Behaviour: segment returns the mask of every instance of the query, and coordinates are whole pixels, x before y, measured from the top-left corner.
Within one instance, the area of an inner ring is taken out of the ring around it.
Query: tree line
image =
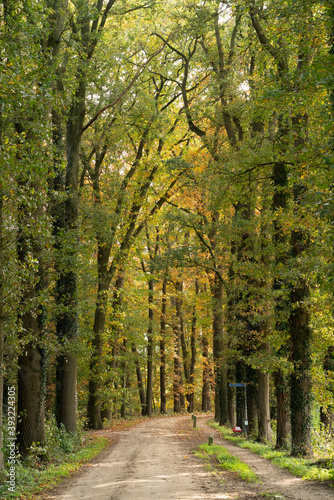
[[[124,0],[43,0],[1,1],[0,171],[0,402],[0,421],[4,421],[8,405],[6,387],[17,387],[17,443],[23,457],[34,443],[45,443],[45,419],[52,417],[69,432],[75,432],[82,417],[87,427],[97,429],[116,415],[139,411],[148,417],[155,411],[215,411],[215,418],[223,425],[245,425],[244,392],[229,385],[236,382],[246,384],[249,428],[263,442],[271,439],[271,422],[276,421],[276,447],[291,447],[292,455],[311,455],[311,422],[319,418],[329,430],[333,430],[333,358],[332,274],[333,30],[333,2],[243,0],[239,1],[133,2]]]

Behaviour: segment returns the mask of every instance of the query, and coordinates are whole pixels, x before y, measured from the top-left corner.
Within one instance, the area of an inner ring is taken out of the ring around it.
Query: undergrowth
[[[225,427],[220,427],[216,422],[211,422],[210,425],[218,429],[222,434],[224,438],[231,441],[241,447],[246,448],[269,460],[276,465],[287,470],[294,475],[309,480],[328,481],[330,485],[334,487],[334,450],[329,447],[326,448],[326,454],[318,455],[316,446],[314,451],[315,457],[311,459],[291,457],[288,452],[284,451],[275,450],[271,444],[262,444],[243,437],[239,435],[235,435],[232,430]]]
[[[7,466],[4,470],[0,472],[0,499],[20,499],[22,500],[36,498],[37,494],[48,489],[51,489],[85,463],[89,462],[93,458],[105,448],[109,443],[109,439],[102,437],[96,437],[82,431],[74,433],[67,433],[63,427],[58,429],[53,421],[46,424],[46,446],[41,446],[38,442],[32,446],[28,455],[24,458],[17,455],[14,467],[15,473],[14,488],[9,482],[9,468],[6,455],[5,462]]]

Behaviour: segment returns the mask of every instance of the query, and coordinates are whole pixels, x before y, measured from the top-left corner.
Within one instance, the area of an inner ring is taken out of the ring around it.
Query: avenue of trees
[[[56,424],[73,433],[84,420],[86,428],[97,429],[120,414],[214,411],[216,420],[225,425],[243,425],[248,418],[249,430],[264,442],[271,440],[274,421],[277,448],[290,448],[292,455],[312,455],[311,424],[320,420],[330,433],[334,431],[333,213],[334,3],[305,0],[176,1],[132,0],[2,0],[0,11],[0,404],[0,420],[5,424],[8,411],[8,387],[16,387],[17,447],[23,457],[34,443],[45,444],[45,420],[55,418]],[[244,404],[244,391],[229,386],[237,382],[247,384],[247,416]]]

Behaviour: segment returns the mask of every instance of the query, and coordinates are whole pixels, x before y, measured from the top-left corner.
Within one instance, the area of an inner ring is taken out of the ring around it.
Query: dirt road
[[[103,456],[75,478],[46,498],[61,500],[179,500],[216,499],[253,500],[263,498],[263,492],[283,495],[276,497],[297,500],[334,500],[334,490],[320,484],[315,484],[294,478],[288,473],[280,470],[248,451],[239,448],[221,439],[219,434],[207,425],[208,416],[197,417],[197,428],[193,430],[190,416],[183,417],[158,418],[145,421],[134,427],[119,432],[114,443]],[[194,456],[192,452],[198,445],[207,442],[209,434],[213,435],[215,444],[223,444],[232,453],[251,465],[262,480],[264,484],[250,484],[236,478],[233,474],[223,471],[219,474],[208,471],[202,460]]]

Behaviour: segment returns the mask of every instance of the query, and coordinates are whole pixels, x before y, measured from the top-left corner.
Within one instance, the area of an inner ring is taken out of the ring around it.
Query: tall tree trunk
[[[308,301],[310,294],[310,288],[307,274],[299,260],[310,248],[310,235],[306,229],[297,227],[291,234],[291,256],[295,263],[294,267],[298,270],[298,276],[292,284],[291,296],[291,310],[289,318],[291,350],[291,360],[294,366],[290,381],[291,398],[290,402],[291,410],[291,430],[292,446],[291,455],[296,456],[312,456],[311,437],[311,392],[312,384],[311,371],[312,359],[311,346],[312,334],[310,326],[310,308]],[[304,135],[306,131],[308,119],[307,115],[298,115],[292,118],[292,125],[295,137],[295,148],[303,147],[305,143]],[[304,202],[303,198],[307,189],[301,182],[294,184],[293,195],[296,214]],[[303,213],[300,217],[302,223],[304,217]]]
[[[141,408],[141,413],[144,417],[145,413],[146,403],[146,396],[143,381],[142,373],[137,351],[135,344],[133,342],[132,347],[132,351],[135,357],[135,362],[137,381],[140,400]]]
[[[256,316],[256,294],[260,294],[262,290],[261,284],[258,278],[248,271],[250,262],[256,264],[256,259],[254,253],[254,235],[251,231],[250,224],[254,218],[254,209],[250,200],[236,202],[235,210],[236,237],[232,243],[232,252],[236,258],[236,269],[231,268],[229,274],[232,283],[235,278],[240,285],[237,294],[232,293],[229,299],[229,324],[235,322],[235,326],[230,326],[231,330],[235,330],[235,336],[238,341],[239,350],[243,358],[236,361],[236,382],[247,383],[247,403],[248,411],[247,420],[242,407],[240,391],[237,391],[237,424],[246,430],[245,420],[248,422],[248,429],[251,433],[255,428],[258,415],[257,404],[258,390],[257,386],[258,378],[256,371],[248,365],[247,358],[255,354],[259,342],[260,332],[260,324]]]
[[[97,298],[94,319],[93,329],[92,350],[90,362],[89,385],[89,392],[87,409],[88,425],[91,429],[103,429],[102,413],[102,404],[100,392],[103,385],[103,371],[104,369],[102,357],[103,351],[103,336],[108,305],[108,295],[110,284],[110,279],[108,275],[108,270],[109,250],[103,241],[99,240],[97,257],[98,279],[98,285]],[[116,285],[116,289],[120,292]]]
[[[311,348],[310,344],[311,336],[311,331],[309,325],[309,315],[307,306],[305,306],[305,301],[309,294],[309,288],[306,279],[299,278],[298,283],[294,288],[291,294],[292,302],[294,308],[290,316],[291,332],[291,358],[294,364],[294,368],[291,378],[291,424],[292,446],[292,455],[297,456],[311,456],[312,454],[310,431],[311,425],[311,376],[310,372],[311,362]]]
[[[79,153],[85,114],[86,76],[83,70],[79,69],[77,74],[78,86],[68,118],[66,130],[67,164],[66,168],[65,187],[66,198],[63,207],[63,217],[58,221],[58,244],[61,251],[60,258],[65,260],[58,261],[57,270],[57,303],[62,312],[58,315],[56,324],[57,336],[62,349],[61,353],[57,358],[56,381],[56,418],[58,426],[63,424],[67,432],[74,432],[76,428],[76,395],[77,373],[77,358],[74,347],[78,334],[78,317],[77,273],[78,223],[78,189],[79,167]]]
[[[44,425],[45,411],[45,353],[41,345],[43,326],[43,308],[40,296],[45,287],[41,249],[40,234],[34,234],[34,226],[43,215],[42,202],[38,200],[30,203],[35,203],[34,207],[27,211],[25,202],[18,207],[17,257],[25,272],[29,273],[28,279],[25,280],[21,294],[21,309],[18,314],[18,320],[23,332],[22,337],[23,345],[18,358],[18,375],[17,410],[20,417],[17,421],[17,427],[19,450],[23,456],[27,454],[32,444],[38,442],[43,446],[45,442],[45,429]],[[18,187],[24,195],[22,199],[28,199],[41,188],[38,181],[31,182],[23,170],[18,181]],[[24,133],[27,141],[35,139],[29,129]],[[37,269],[30,265],[32,258],[37,264]],[[26,159],[24,151],[18,160]],[[20,124],[16,124],[19,133]]]
[[[182,383],[181,354],[180,356],[180,334],[181,312],[181,300],[178,294],[172,300],[174,303],[175,309],[175,313],[173,321],[174,347],[174,365],[173,386],[174,413],[180,413],[184,406],[184,399]],[[180,283],[178,281],[175,285],[176,292],[179,292],[180,287]]]
[[[288,388],[286,375],[280,370],[275,372],[274,376],[276,400],[277,422],[277,426],[276,449],[288,449],[289,445],[290,421],[289,407],[290,395]]]
[[[95,14],[89,13],[88,2],[84,1],[78,8],[72,19],[73,34],[77,42],[78,53],[75,80],[77,86],[67,115],[66,130],[66,155],[67,159],[65,181],[64,185],[66,198],[64,203],[60,203],[54,222],[54,232],[57,238],[56,249],[57,260],[56,265],[57,274],[56,301],[60,311],[57,318],[56,327],[58,341],[61,348],[57,358],[56,379],[56,418],[58,425],[63,424],[68,432],[76,431],[76,395],[77,359],[74,348],[78,333],[77,296],[77,271],[78,225],[78,201],[79,157],[82,134],[89,126],[84,127],[84,122],[86,111],[86,96],[87,68],[96,48],[98,41],[97,31],[101,34],[106,24],[109,12],[115,2],[111,1],[106,5],[102,2],[97,2]],[[48,40],[48,47],[51,51],[55,59],[59,51],[64,25],[68,14],[67,10],[68,0],[50,0],[50,24],[52,28]],[[59,119],[59,112],[53,108],[54,139],[57,143],[57,136],[61,131],[58,123]],[[98,296],[98,308],[96,324],[100,325],[103,321],[100,313],[103,306]],[[58,89],[63,88],[60,76],[56,81]],[[100,345],[96,336],[94,349],[98,350]],[[56,168],[56,174],[60,168]]]
[[[190,413],[194,411],[194,376],[195,372],[196,352],[196,309],[194,305],[192,315],[191,331],[190,342],[190,354],[187,346],[184,329],[183,318],[182,311],[180,318],[180,337],[182,349],[183,361],[184,374],[187,387],[186,397],[188,405],[186,410]],[[198,284],[196,279],[196,292],[198,295]],[[180,286],[180,292],[182,292],[183,286],[181,281]]]
[[[258,441],[264,443],[271,442],[272,434],[270,415],[270,367],[264,362],[264,366],[258,370]],[[264,295],[267,291],[268,297],[272,290],[271,266],[272,260],[271,252],[269,255],[270,242],[272,237],[271,225],[267,220],[266,216],[271,209],[268,195],[264,194],[262,209],[264,213],[264,220],[261,224],[261,250],[262,252],[261,261],[264,267],[263,277],[259,282],[261,288],[264,287]],[[263,318],[259,321],[260,332],[262,341],[258,349],[259,353],[264,359],[269,358],[271,352],[271,348],[269,340],[269,336],[271,332],[272,326],[273,307],[271,301],[267,300],[262,309]]]
[[[236,400],[235,389],[232,387],[228,387],[228,399],[229,417],[229,421],[232,428],[237,425],[236,420]],[[235,379],[235,372],[234,368],[230,367],[228,370],[228,380],[231,381]]]
[[[290,383],[291,398],[290,402],[291,408],[291,425],[292,447],[291,454],[294,456],[312,456],[310,429],[311,430],[311,332],[309,324],[310,320],[309,315],[309,306],[306,304],[309,297],[309,287],[308,280],[301,272],[291,290],[291,302],[292,308],[289,319],[290,327],[291,349],[291,360],[294,366]],[[309,246],[309,238],[305,231],[301,229],[293,231],[292,236],[292,257],[296,258],[302,254]],[[294,201],[299,204],[304,192],[304,187],[300,185],[295,185],[294,190]]]
[[[20,417],[17,424],[17,430],[20,453],[24,456],[29,452],[31,446],[35,443],[39,443],[40,446],[44,446],[45,442],[44,414],[45,406],[45,389],[43,352],[31,344],[24,348],[24,354],[19,356],[18,393],[18,406],[17,410]],[[31,318],[26,318],[23,322],[23,327],[30,327],[29,333],[40,335],[38,326],[32,324]]]
[[[4,271],[5,267],[4,256],[4,222],[3,217],[4,203],[4,194],[2,180],[0,180],[0,470],[4,469],[4,459],[3,448],[4,444],[3,423],[4,380],[5,367],[4,366],[4,297],[4,282],[5,278]],[[3,124],[2,113],[0,110],[0,149],[2,149],[3,143]]]
[[[334,437],[334,409],[333,405],[329,405],[326,409],[322,408],[320,413],[321,421],[324,425],[326,430]],[[325,360],[324,358],[323,368],[326,375],[334,372],[334,346],[329,346],[325,354]],[[332,382],[327,388],[327,389],[333,396],[334,390]]]
[[[190,371],[190,382],[189,405],[188,410],[190,413],[194,411],[194,400],[195,392],[194,394],[195,386],[195,376],[196,354],[196,329],[197,321],[196,306],[194,304],[192,314],[191,331],[191,335],[190,344],[191,348]],[[196,296],[198,295],[199,291],[198,279],[196,278],[195,284],[195,288]]]
[[[90,363],[89,386],[89,395],[87,408],[88,426],[92,429],[102,429],[103,425],[101,411],[101,406],[102,404],[100,392],[103,384],[103,362],[102,358],[103,350],[103,334],[105,326],[107,308],[109,284],[108,282],[106,283],[101,279],[98,286],[98,300],[95,311],[93,330],[92,351]]]
[[[271,441],[271,433],[270,410],[270,376],[269,372],[265,372],[259,369],[258,374],[258,441],[265,443]],[[264,352],[269,354],[270,350],[269,344],[265,343],[259,348]]]
[[[153,339],[153,325],[154,313],[153,309],[154,289],[154,280],[151,278],[149,278],[148,285],[148,295],[149,311],[148,318],[147,345],[147,381],[146,404],[146,408],[145,415],[150,416],[152,415],[153,385],[153,354],[154,350]]]
[[[31,282],[23,292],[22,299],[22,308],[23,312],[18,316],[22,327],[22,331],[35,341],[29,341],[23,348],[23,352],[19,355],[18,362],[18,387],[17,398],[18,406],[17,410],[20,417],[17,422],[17,430],[20,453],[24,456],[28,453],[30,448],[33,444],[38,442],[42,447],[45,442],[45,429],[44,425],[45,411],[45,396],[46,392],[45,381],[45,354],[40,346],[43,325],[41,319],[41,314],[38,310],[40,307],[30,305],[38,300],[39,289],[41,285],[41,270],[37,277],[35,274],[30,277]],[[30,249],[36,258],[41,258],[33,250],[28,248],[27,241],[28,235],[20,235],[18,245],[18,253],[19,261],[24,265],[28,264],[27,257]]]
[[[258,371],[247,365],[246,367],[247,387],[247,396],[248,418],[248,431],[251,433],[255,433],[258,422]]]
[[[212,304],[213,326],[213,352],[215,375],[216,401],[215,403],[216,409],[216,414],[215,418],[219,421],[219,425],[226,425],[229,423],[228,400],[227,369],[227,362],[225,358],[226,354],[223,324],[223,282],[218,273],[215,273],[210,283]]]
[[[110,286],[110,277],[107,273],[108,254],[108,249],[101,260],[99,268],[101,272],[99,276],[100,285],[104,292],[102,296],[105,300],[105,305],[98,314],[98,303],[97,305],[95,315],[99,314],[99,323],[93,326],[94,338],[98,346],[100,344],[100,350],[96,351],[96,355],[92,352],[90,372],[91,388],[92,392],[89,392],[89,410],[92,416],[96,414],[97,423],[99,418],[98,407],[101,411],[101,420],[105,419],[111,422],[112,414],[112,405],[111,401],[102,401],[99,395],[103,385],[108,389],[113,383],[116,389],[118,382],[116,381],[118,369],[118,358],[120,353],[119,344],[119,339],[121,335],[121,331],[120,315],[122,311],[122,306],[124,282],[124,273],[123,268],[119,270],[114,284],[111,309],[112,311],[112,329],[113,335],[111,353],[111,359],[106,367],[102,356],[103,348],[103,341],[102,341],[108,309],[108,293]],[[103,369],[108,368],[108,376],[103,378]],[[93,429],[94,420],[92,420],[90,425]],[[96,381],[94,374],[98,374]]]
[[[238,426],[245,430],[246,413],[245,402],[245,392],[244,388],[240,388],[236,387],[236,422]],[[235,373],[236,381],[239,383],[245,383],[247,379],[246,370],[246,364],[241,360],[236,362],[236,368]]]
[[[274,374],[275,389],[276,397],[277,419],[276,449],[286,449],[288,446],[288,438],[290,430],[289,393],[287,377],[284,373],[279,368]],[[288,329],[287,312],[289,308],[289,297],[286,296],[285,287],[283,284],[286,278],[278,276],[274,278],[273,288],[276,297],[275,302],[275,316],[276,324],[275,329],[284,338],[284,343],[278,352],[278,356],[283,356],[287,354],[287,339]],[[287,165],[283,162],[276,162],[273,167],[273,178],[274,188],[273,203],[272,207],[274,212],[287,209],[288,172]],[[282,230],[282,224],[278,217],[274,214],[274,236],[276,269],[286,269],[288,259],[287,248],[287,239]],[[288,129],[286,124],[281,117],[279,123],[279,137],[283,148],[286,143],[286,137]]]
[[[179,329],[178,325],[174,325],[174,363],[173,386],[173,398],[174,404],[173,409],[174,413],[181,413],[181,392],[180,369],[180,342]]]
[[[202,348],[203,362],[202,385],[202,411],[207,412],[211,411],[210,390],[210,371],[209,348],[209,344],[206,333],[202,333]]]
[[[190,372],[189,353],[186,341],[184,329],[183,316],[182,312],[180,312],[180,340],[182,351],[183,368],[185,380],[187,386],[186,393],[187,407],[187,411],[190,412],[189,405],[190,407],[190,399],[191,387]],[[183,285],[182,282],[180,286],[180,291],[182,291]],[[182,305],[182,300],[181,303]]]
[[[332,436],[334,436],[334,406],[332,403],[325,411],[322,407],[321,412],[321,420],[325,427]],[[331,55],[331,59],[333,60],[334,52],[334,4],[328,6],[328,12],[329,24],[328,28],[329,33],[330,47],[329,54]],[[324,370],[327,372],[334,372],[334,346],[329,346],[329,347],[325,355],[324,366]],[[330,99],[331,106],[332,122],[334,119],[334,85],[332,79],[330,85],[328,92]],[[334,152],[334,136],[333,131],[330,138],[330,145],[332,153]],[[332,383],[328,389],[332,393],[332,397],[334,397],[334,387]]]
[[[127,342],[126,338],[123,338],[123,344],[121,350],[121,355],[122,359],[121,364],[121,384],[122,388],[121,409],[121,418],[125,419],[127,414],[128,400],[128,390],[131,386],[130,377],[130,373],[128,368],[128,364],[126,359],[127,351]]]
[[[292,455],[306,455],[310,453],[309,442],[310,364],[309,346],[310,342],[309,314],[306,303],[309,293],[305,270],[299,270],[300,264],[297,260],[309,245],[307,232],[297,228],[291,235],[291,252],[297,264],[295,268],[299,274],[294,282],[290,281],[289,286],[292,290],[289,298],[292,308],[289,319],[289,329],[291,349],[291,360],[294,365],[294,372],[290,378],[291,400]],[[289,69],[289,60],[280,46],[268,38],[266,31],[261,24],[259,13],[256,2],[251,2],[250,7],[250,15],[253,26],[260,42],[276,63],[282,91],[296,95],[306,77],[311,59],[308,51],[310,46],[307,42],[307,32],[301,33],[295,75],[292,79],[291,67]],[[285,162],[277,162],[274,166],[273,177],[275,189],[273,205],[274,209],[285,208],[286,200],[287,171]],[[291,118],[292,128],[292,134],[295,138],[294,144],[296,156],[298,156],[298,148],[303,147],[305,141],[303,135],[307,133],[307,116],[300,114]],[[278,140],[279,154],[284,158],[287,150],[286,146],[289,140],[288,128],[280,116]],[[303,6],[303,15],[305,19],[305,27],[310,23],[314,23],[313,14],[307,1]],[[295,184],[294,190],[295,209],[302,199],[304,186]],[[276,242],[280,242],[283,236],[280,226],[276,226],[275,237]],[[278,322],[283,320],[278,316]],[[304,344],[304,350],[302,353],[302,344]],[[305,368],[301,365],[305,363]],[[276,280],[276,288],[278,284]]]
[[[165,346],[166,324],[167,300],[167,278],[165,277],[163,281],[162,290],[161,314],[160,329],[160,412],[166,415],[167,411],[166,385],[166,355]]]

